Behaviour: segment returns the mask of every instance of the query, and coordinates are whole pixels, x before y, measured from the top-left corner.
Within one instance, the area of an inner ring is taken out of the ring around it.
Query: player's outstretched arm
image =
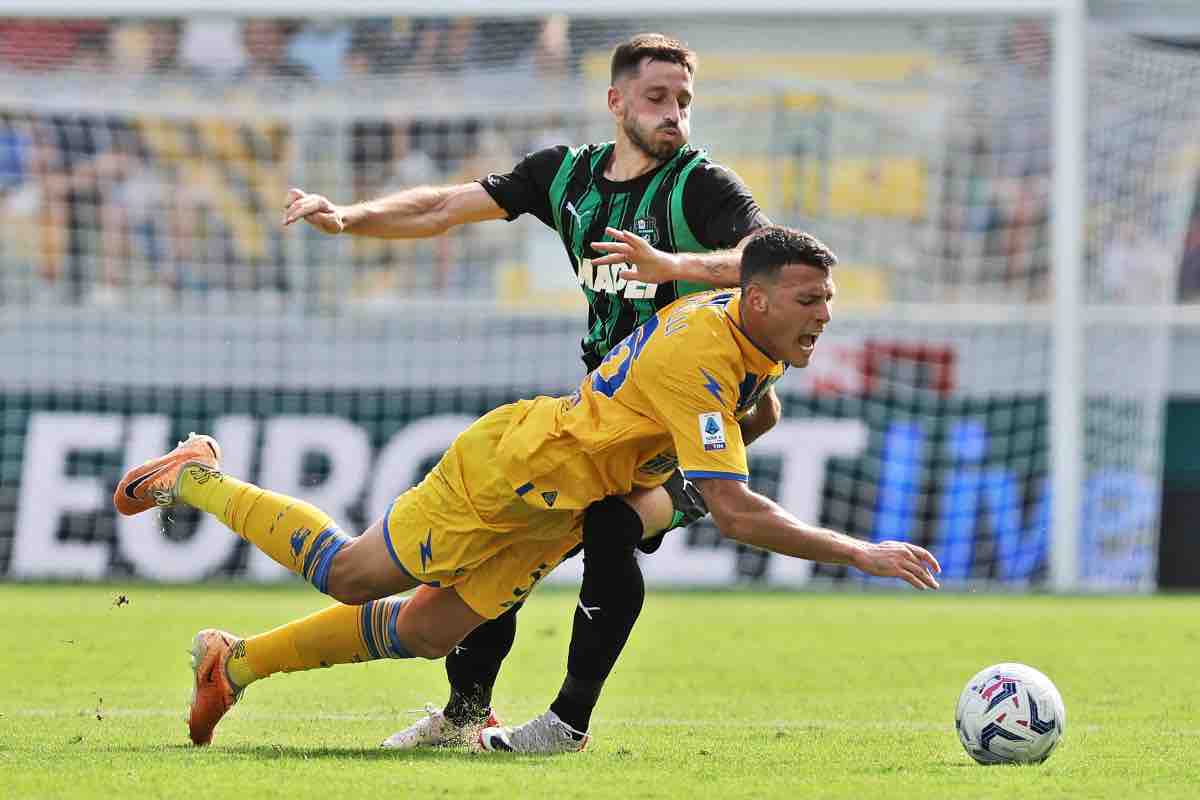
[[[939,585],[931,573],[940,571],[940,566],[932,554],[922,548],[908,543],[891,541],[873,543],[860,540],[827,529],[805,524],[770,499],[750,491],[744,482],[724,479],[700,479],[694,481],[717,525],[724,535],[744,543],[785,555],[833,564],[851,565],[871,575],[901,578],[917,589],[938,589]]]
[[[466,184],[440,187],[416,187],[377,199],[350,205],[337,205],[322,195],[307,193],[297,187],[289,190],[283,220],[284,227],[302,219],[326,234],[346,233],[377,238],[401,239],[425,238],[439,235],[455,226],[473,222],[506,218],[506,213],[478,182]]]
[[[720,288],[740,286],[740,270],[741,250],[751,237],[746,237],[733,249],[703,253],[669,253],[655,248],[636,233],[606,227],[606,233],[613,241],[592,243],[593,249],[606,254],[592,261],[594,265],[627,264],[631,267],[617,274],[622,279],[658,284],[676,280],[704,283]]]

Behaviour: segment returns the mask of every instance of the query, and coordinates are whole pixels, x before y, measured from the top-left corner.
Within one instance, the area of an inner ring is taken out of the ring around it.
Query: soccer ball
[[[968,754],[981,764],[1014,763],[1037,763],[1045,760],[1059,742],[1065,726],[1066,716],[1063,701],[1056,687],[1043,673],[1026,665],[1015,663],[1000,663],[982,670],[969,680],[958,701],[955,717],[955,724],[960,739]]]

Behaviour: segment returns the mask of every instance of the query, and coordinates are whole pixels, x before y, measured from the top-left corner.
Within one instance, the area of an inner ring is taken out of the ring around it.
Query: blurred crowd
[[[171,78],[310,83],[331,83],[360,76],[453,74],[472,69],[526,71],[542,75],[562,75],[578,68],[579,55],[598,34],[593,24],[584,35],[563,14],[546,17],[508,18],[443,17],[294,20],[277,18],[105,19],[0,19],[0,72],[55,73]]]
[[[147,291],[172,297],[248,293],[279,296],[298,289],[323,304],[404,291],[443,291],[492,296],[495,269],[519,257],[512,226],[470,226],[434,240],[407,242],[322,237],[302,225],[284,232],[279,223],[288,187],[296,183],[342,202],[375,197],[417,185],[456,183],[511,169],[522,153],[583,135],[558,115],[515,115],[503,117],[370,116],[335,126],[302,126],[300,132],[279,121],[15,113],[0,110],[0,303],[109,304],[140,301]],[[305,269],[313,263],[340,269]]]
[[[940,260],[946,280],[957,278],[967,292],[979,286],[1014,287],[1021,293],[1011,300],[1046,297],[1050,275],[1049,217],[1051,146],[1049,95],[1030,90],[1046,84],[1050,65],[1048,32],[1034,20],[1013,25],[996,45],[1001,52],[980,66],[976,90],[966,95],[969,108],[959,110],[961,118],[975,122],[948,130],[950,156],[944,162],[937,228],[942,232]]]
[[[998,41],[998,55],[977,66],[977,88],[969,97],[973,106],[960,114],[968,123],[948,131],[949,156],[941,176],[939,218],[934,221],[941,247],[935,255],[945,283],[956,283],[969,293],[988,286],[990,300],[1049,299],[1051,294],[1053,113],[1050,71],[1052,64],[1050,34],[1044,22],[1025,20],[1012,24]],[[1085,211],[1085,300],[1101,304],[1200,302],[1200,184],[1190,233],[1179,258],[1179,242],[1166,238],[1175,187],[1168,182],[1154,189],[1146,176],[1155,168],[1163,130],[1147,121],[1147,109],[1115,114],[1097,107],[1095,116],[1114,123],[1088,126],[1086,163],[1089,206]],[[1095,104],[1128,102],[1128,97],[1095,98]]]
[[[408,291],[491,293],[497,266],[514,258],[512,232],[492,226],[417,244],[344,239],[333,245],[302,229],[283,235],[277,220],[289,183],[303,181],[305,187],[345,203],[414,185],[460,181],[511,168],[521,154],[562,138],[568,121],[553,113],[474,114],[404,103],[404,86],[428,89],[430,81],[477,72],[519,87],[519,81],[570,76],[578,67],[578,54],[566,16],[509,20],[431,18],[306,22],[277,19],[0,20],[0,72],[30,83],[102,78],[151,100],[133,113],[49,112],[0,105],[0,303],[121,304],[156,295],[178,299],[246,296],[255,305],[299,290],[318,303],[385,296]],[[291,126],[285,116],[159,114],[155,95],[221,97],[221,102],[283,102],[375,78],[392,80],[382,101],[344,123]],[[314,253],[352,265],[348,273],[304,269]]]
[[[612,22],[581,21],[557,15],[539,18],[394,18],[308,21],[244,18],[122,20],[0,19],[0,101],[0,304],[128,304],[149,296],[179,302],[243,298],[260,308],[266,298],[333,304],[421,294],[494,297],[507,265],[530,256],[513,226],[471,226],[439,239],[406,243],[351,239],[328,240],[306,231],[281,231],[277,219],[290,182],[345,203],[421,184],[463,181],[510,168],[521,155],[549,144],[582,141],[595,134],[588,122],[602,112],[592,101],[578,103],[578,112],[447,108],[437,101],[440,82],[457,81],[498,97],[534,97],[555,79],[571,88],[586,56],[604,57],[612,43],[632,30]],[[989,301],[1040,299],[1048,295],[1051,257],[1049,95],[1030,97],[1030,86],[1048,86],[1049,42],[1044,26],[1027,21],[1008,31],[975,100],[990,112],[964,116],[991,121],[950,131],[947,153],[922,176],[936,197],[928,224],[904,219],[893,239],[916,240],[916,231],[932,232],[930,241],[915,245],[919,284],[990,290]],[[1154,236],[1156,208],[1136,208],[1102,220],[1089,236],[1090,300],[1118,302],[1166,300],[1175,293],[1173,253]],[[129,90],[150,100],[118,112],[39,110],[11,93],[55,86],[86,86],[90,92]],[[1200,302],[1200,202],[1184,253],[1177,299]],[[372,85],[349,116],[314,119],[278,112],[309,96],[324,104]],[[1106,163],[1146,145],[1137,125],[1127,132],[1104,130],[1092,146],[1114,149]],[[781,139],[828,129],[814,116],[791,120]],[[802,205],[769,210],[797,225],[817,219]],[[207,100],[172,115],[162,94]],[[713,143],[724,161],[736,160],[740,141]],[[829,145],[813,140],[795,153],[798,162]],[[274,104],[272,114],[244,113],[258,103]],[[1121,197],[1125,186],[1100,187],[1099,195]],[[241,113],[221,114],[221,105],[241,103]]]

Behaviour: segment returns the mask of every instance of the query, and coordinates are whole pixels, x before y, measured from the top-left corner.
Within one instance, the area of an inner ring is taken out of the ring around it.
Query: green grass
[[[593,718],[594,741],[585,753],[549,758],[479,755],[455,749],[401,755],[378,749],[378,741],[415,718],[409,711],[446,696],[442,665],[429,662],[376,662],[271,678],[254,686],[218,730],[213,748],[188,746],[183,710],[191,687],[187,652],[193,631],[213,624],[242,634],[262,630],[324,606],[326,600],[305,587],[262,589],[220,585],[213,587],[0,585],[0,760],[0,796],[98,798],[217,796],[221,797],[392,797],[715,798],[766,797],[896,798],[963,797],[1194,798],[1200,794],[1195,752],[1200,742],[1200,709],[1193,684],[1200,659],[1200,604],[1195,597],[1075,598],[910,594],[656,593],[649,595],[641,620]],[[1037,767],[977,767],[962,750],[953,731],[953,706],[965,680],[990,662],[1021,660],[1044,670],[1059,686],[1069,711],[1065,739],[1049,761]],[[522,613],[518,641],[497,686],[495,701],[504,718],[517,723],[543,710],[562,680],[574,594],[543,589]]]

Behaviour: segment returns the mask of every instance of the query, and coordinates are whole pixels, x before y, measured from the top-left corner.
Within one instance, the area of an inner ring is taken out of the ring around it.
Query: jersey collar
[[[612,141],[603,145],[607,150],[596,165],[593,177],[598,188],[604,193],[620,193],[629,192],[648,184],[656,175],[676,162],[687,149],[687,145],[683,145],[668,159],[646,173],[625,181],[613,181],[604,177],[605,170],[612,157],[616,147]]]
[[[733,324],[734,336],[742,353],[748,370],[762,374],[778,369],[781,373],[786,367],[785,362],[777,361],[771,357],[755,343],[746,333],[742,326],[742,320],[740,307],[741,293],[739,289],[734,297],[726,306],[726,313]]]

